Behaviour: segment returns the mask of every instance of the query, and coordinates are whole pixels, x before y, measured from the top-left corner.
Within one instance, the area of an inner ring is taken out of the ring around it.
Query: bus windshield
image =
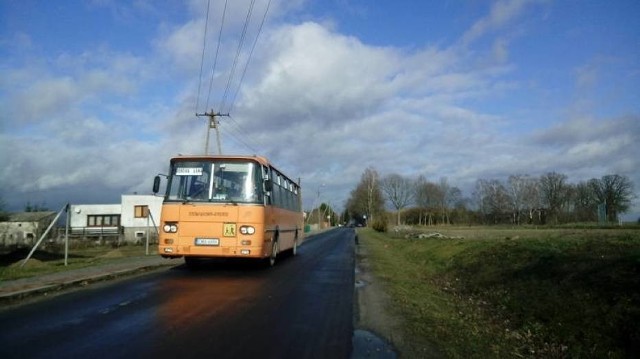
[[[257,163],[250,161],[230,161],[212,160],[192,161],[173,161],[170,171],[169,181],[165,201],[196,202],[211,202],[220,203],[224,202],[239,203],[263,203],[263,185],[261,168]]]

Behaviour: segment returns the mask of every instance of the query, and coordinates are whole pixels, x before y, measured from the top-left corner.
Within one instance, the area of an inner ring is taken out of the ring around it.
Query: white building
[[[75,235],[94,236],[117,236],[120,232],[121,204],[84,204],[82,205],[70,205],[70,226],[71,234]]]
[[[86,237],[117,237],[129,242],[134,242],[144,240],[149,232],[150,238],[157,239],[157,226],[159,222],[163,197],[148,195],[121,195],[121,204],[94,204],[70,205],[70,226],[72,235],[82,235]]]
[[[9,214],[7,220],[0,223],[0,248],[15,246],[33,246],[54,219],[56,212],[47,211],[45,212],[22,212]]]
[[[163,197],[150,195],[122,195],[121,200],[121,225],[124,231],[124,237],[126,241],[137,241],[144,240],[149,232],[149,237],[157,239],[157,233],[156,229],[159,224],[162,205]]]

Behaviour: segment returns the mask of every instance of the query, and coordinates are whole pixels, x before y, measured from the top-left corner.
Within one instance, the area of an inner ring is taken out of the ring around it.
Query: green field
[[[443,234],[444,238],[409,239],[406,232],[379,233],[369,229],[358,230],[360,245],[366,252],[376,276],[381,279],[391,298],[388,310],[403,321],[403,344],[398,348],[402,357],[416,357],[422,352],[441,352],[443,357],[506,358],[535,357],[551,358],[573,357],[606,358],[640,357],[640,229],[523,229],[474,227],[468,228],[448,227],[422,228],[414,231]]]

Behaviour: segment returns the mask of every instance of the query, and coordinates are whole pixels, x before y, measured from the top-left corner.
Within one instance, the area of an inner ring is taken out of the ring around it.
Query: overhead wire
[[[243,81],[246,75],[249,64],[266,20],[271,2],[270,0],[268,2],[252,46],[243,69],[242,74],[232,97],[228,103],[231,88],[242,51],[246,39],[248,27],[251,21],[253,11],[256,1],[252,0],[247,12],[236,52],[222,98],[218,109],[218,113],[224,109],[227,104],[229,105],[226,116],[230,119],[235,126],[224,127],[225,132],[239,143],[256,152],[255,148],[244,139],[249,132],[240,125],[229,113],[233,108]],[[216,49],[210,75],[209,86],[205,106],[205,112],[209,107],[209,103],[211,99],[214,78],[220,51],[222,36],[228,5],[228,0],[225,0],[218,36]],[[196,103],[196,114],[200,105],[200,100],[204,65],[210,8],[210,0],[207,5],[207,11],[205,23],[205,32],[204,36],[199,79],[198,92]]]
[[[247,132],[243,130],[239,127],[239,125],[237,130],[236,128],[234,133],[234,128],[229,126],[225,126],[227,127],[224,127],[224,131],[226,132],[237,141],[241,144],[245,146],[249,149],[255,153],[259,152],[251,145],[246,141],[244,139],[245,135],[242,134]],[[234,119],[234,122],[238,125],[235,121]]]
[[[215,68],[216,68],[219,51],[221,43],[221,38],[225,20],[228,1],[229,0],[225,0],[222,16],[220,28],[218,36],[218,40],[215,55],[214,60],[211,71],[210,80],[205,110],[209,108],[209,104],[210,96],[212,91],[213,81],[215,73]]]
[[[233,108],[242,83],[244,79],[251,59],[259,38],[269,10],[271,2],[271,0],[269,0],[261,22],[255,39],[249,54],[246,62],[239,82],[235,92],[231,100],[231,103],[229,108],[229,112],[231,112]]]
[[[230,103],[228,113],[231,113],[235,104],[236,99],[244,79],[251,59],[264,25],[271,4],[271,0],[269,0],[264,13],[260,24],[254,41],[248,56],[247,60],[243,69],[242,74]],[[229,119],[237,126],[240,133],[250,133],[241,125],[236,121],[233,117],[229,116]],[[242,143],[250,149],[255,152],[256,152],[254,148],[250,146],[243,140]]]
[[[236,121],[233,117],[229,115],[228,117],[238,128],[241,132],[247,133],[250,131],[248,131]]]
[[[221,110],[224,108],[229,91],[235,72],[236,67],[246,36],[247,29],[249,24],[254,5],[255,5],[255,0],[252,0],[249,7],[245,20],[243,28],[234,59],[232,66],[222,99],[219,108]]]
[[[210,6],[210,0],[209,0],[207,4],[207,9],[205,21],[205,25],[203,41],[203,45],[201,57],[201,61],[198,86],[197,93],[195,109],[195,113],[199,112],[198,111],[200,96],[202,84],[202,80],[204,61],[206,46],[207,36],[208,22]]]

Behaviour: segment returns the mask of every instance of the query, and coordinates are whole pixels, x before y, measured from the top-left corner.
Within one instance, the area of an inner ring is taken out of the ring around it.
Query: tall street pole
[[[222,154],[221,145],[220,135],[219,130],[219,122],[215,117],[225,116],[229,117],[229,114],[214,113],[212,109],[210,112],[206,112],[201,114],[196,113],[196,116],[199,117],[205,116],[209,118],[208,124],[207,125],[207,129],[204,154],[208,155],[209,144],[210,132],[211,128],[216,130],[216,135],[218,154]]]

